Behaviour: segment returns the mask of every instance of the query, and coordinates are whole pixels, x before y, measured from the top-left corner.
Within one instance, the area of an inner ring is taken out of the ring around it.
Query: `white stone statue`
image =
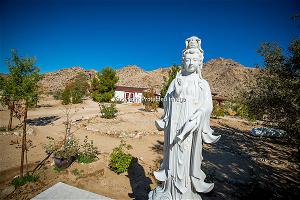
[[[208,82],[202,78],[201,71],[203,63],[203,51],[200,46],[200,39],[196,37],[192,37],[186,40],[186,47],[183,52],[182,59],[182,69],[171,83],[166,94],[164,104],[164,115],[161,119],[156,121],[156,125],[159,130],[164,130],[164,157],[159,171],[154,173],[155,179],[162,181],[162,185],[149,193],[149,199],[173,200],[180,199],[202,199],[198,193],[207,193],[213,189],[214,184],[204,182],[206,175],[201,169],[202,155],[202,142],[210,143],[214,143],[218,141],[220,137],[213,135],[213,131],[210,127],[209,122],[213,106],[210,88]]]

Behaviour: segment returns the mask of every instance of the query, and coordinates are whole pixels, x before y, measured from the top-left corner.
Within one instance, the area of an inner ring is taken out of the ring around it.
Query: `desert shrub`
[[[157,100],[155,93],[153,89],[150,89],[150,90],[143,93],[143,101],[142,101],[145,107],[145,111],[149,112],[153,111],[157,111],[158,105],[159,107],[159,102]]]
[[[255,121],[256,119],[254,115],[252,115],[250,111],[248,106],[242,103],[241,100],[236,98],[229,101],[226,101],[222,104],[221,104],[225,111],[224,114],[226,115],[228,114],[232,116],[238,116],[241,118],[251,121]]]
[[[59,90],[54,92],[53,93],[52,95],[55,100],[62,100],[62,92],[63,91]]]
[[[77,160],[79,163],[89,163],[94,162],[97,158],[98,151],[97,147],[95,147],[92,139],[89,143],[88,141],[88,137],[86,136],[84,140],[84,142],[81,146],[81,149],[79,154]]]
[[[72,157],[77,157],[79,153],[79,149],[80,149],[78,140],[73,138],[73,139],[67,141],[61,140],[63,141],[55,141],[54,138],[48,136],[47,138],[49,142],[47,143],[49,144],[44,145],[45,152],[48,154],[51,153],[57,158],[66,159],[68,159]]]
[[[65,105],[67,105],[71,103],[71,94],[69,90],[64,90],[61,95],[62,104]]]
[[[287,131],[292,135],[296,135],[299,139],[300,127],[300,52],[300,37],[289,44],[288,53],[283,52],[281,48],[276,44],[264,43],[258,51],[258,53],[264,57],[264,65],[259,70],[256,77],[256,84],[252,85],[249,91],[245,92],[243,96],[244,98],[244,104],[248,106],[250,113],[260,120],[264,120],[266,125],[281,128]]]
[[[116,114],[118,111],[116,107],[116,104],[114,103],[109,104],[111,105],[105,105],[103,104],[98,106],[100,106],[100,110],[101,116],[102,118],[111,119],[116,117]]]
[[[71,173],[76,176],[80,174],[81,171],[78,169],[76,168],[72,170]]]
[[[37,181],[39,177],[37,175],[27,174],[21,177],[22,176],[19,176],[17,177],[12,180],[12,186],[13,184],[16,188],[17,187],[21,186],[29,182],[35,182]]]
[[[250,121],[254,121],[256,120],[255,116],[251,113],[248,106],[244,104],[236,104],[236,115],[244,119],[246,119]]]
[[[227,113],[226,109],[225,108],[222,104],[220,106],[218,103],[214,103],[213,108],[212,115],[215,117],[224,117]]]
[[[110,162],[109,166],[111,170],[118,174],[128,171],[128,170],[131,165],[133,161],[133,157],[131,154],[124,152],[127,150],[131,149],[132,147],[131,145],[127,145],[124,140],[122,140],[120,145],[119,146],[114,148],[113,151],[110,156]]]

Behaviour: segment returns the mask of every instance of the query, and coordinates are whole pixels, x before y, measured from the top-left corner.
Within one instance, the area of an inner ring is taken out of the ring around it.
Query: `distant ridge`
[[[248,68],[230,59],[218,58],[210,60],[204,64],[202,72],[203,76],[209,83],[213,92],[217,92],[219,96],[230,98],[237,96],[241,90],[244,90],[249,82],[254,81],[254,76],[258,70],[254,68]],[[164,77],[168,77],[169,67],[156,69],[151,71],[146,71],[135,65],[128,65],[116,70],[119,80],[117,84],[119,86],[149,88],[154,88],[159,94],[164,82]],[[44,93],[50,93],[58,90],[62,90],[68,82],[75,78],[80,73],[86,74],[89,79],[93,78],[96,72],[95,70],[86,70],[81,67],[72,67],[63,69],[53,72],[49,72],[44,74],[40,84]]]

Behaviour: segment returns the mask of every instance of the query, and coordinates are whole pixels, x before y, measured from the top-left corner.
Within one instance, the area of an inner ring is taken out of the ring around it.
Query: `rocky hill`
[[[244,66],[230,59],[219,58],[217,59],[213,59],[205,63],[203,69],[203,77],[209,82],[213,92],[217,92],[219,96],[230,98],[236,96],[240,90],[245,89],[247,83],[254,80],[254,75],[258,69],[244,67]],[[136,87],[145,88],[154,88],[158,94],[164,82],[164,77],[168,77],[169,68],[161,68],[151,71],[146,71],[139,67],[134,65],[130,65],[116,70],[119,77],[118,86]],[[75,78],[80,73],[85,73],[91,80],[95,74],[95,70],[86,70],[80,67],[71,67],[53,72],[45,73],[40,85],[45,93],[54,92],[58,90],[62,90],[68,82]]]
[[[220,96],[228,98],[236,97],[240,93],[238,92],[243,90],[247,89],[247,85],[254,82],[254,75],[259,71],[255,68],[248,68],[230,59],[219,58],[217,59],[213,59],[205,63],[202,71],[204,79],[208,80],[212,91],[218,93]]]

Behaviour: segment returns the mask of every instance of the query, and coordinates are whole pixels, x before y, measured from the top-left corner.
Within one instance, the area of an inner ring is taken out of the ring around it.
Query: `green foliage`
[[[300,129],[300,54],[300,37],[290,43],[287,56],[283,53],[281,48],[276,44],[264,43],[258,51],[264,58],[264,65],[257,76],[257,84],[251,88],[251,91],[244,94],[244,104],[248,107],[250,112],[258,119],[265,121],[267,125],[281,128],[286,130],[291,134],[297,134],[299,137]]]
[[[85,74],[80,74],[76,77],[75,77],[73,81],[67,85],[61,95],[62,103],[62,104],[66,105],[71,103],[75,104],[82,103],[82,100],[84,96],[88,93],[89,85],[87,81],[87,78]]]
[[[13,179],[12,182],[12,186],[13,184],[16,188],[17,187],[21,186],[29,182],[35,182],[40,178],[36,175],[27,174],[21,177],[19,176]]]
[[[116,114],[118,111],[116,107],[116,104],[115,103],[111,103],[108,107],[108,105],[103,105],[105,104],[101,105],[99,103],[101,116],[102,118],[111,119],[116,117]]]
[[[79,149],[80,149],[78,140],[74,139],[67,141],[55,141],[54,138],[47,136],[48,142],[48,144],[44,145],[45,152],[48,154],[52,152],[55,157],[58,158],[64,159],[68,159],[72,157],[77,157],[77,156],[79,153]]]
[[[225,108],[223,108],[225,107],[216,103],[214,103],[213,108],[212,115],[215,117],[224,117],[227,113]]]
[[[56,100],[63,100],[62,95],[63,92],[60,90],[56,91],[53,93],[53,98]]]
[[[54,166],[53,170],[55,173],[59,173],[65,170],[65,168],[60,168],[56,166]]]
[[[132,146],[131,145],[127,145],[124,140],[122,140],[120,145],[119,146],[114,148],[113,151],[110,156],[110,162],[109,166],[111,170],[118,174],[128,171],[128,170],[131,165],[133,161],[133,156],[130,154],[125,152],[126,148],[128,150],[132,148]]]
[[[163,87],[161,90],[160,94],[161,98],[164,98],[171,83],[175,78],[177,74],[180,70],[180,67],[177,65],[173,65],[170,70],[168,74],[168,78],[164,78],[164,82]],[[159,107],[163,107],[163,101],[160,101],[159,103]]]
[[[71,173],[76,176],[80,174],[81,171],[78,169],[76,168],[72,170]]]
[[[110,102],[113,97],[114,97],[115,89],[116,85],[115,87],[116,82],[117,84],[118,78],[116,74],[116,71],[111,68],[112,67],[108,67],[103,69],[99,72],[96,75],[92,80],[92,84],[91,82],[92,88],[92,99],[97,102]]]
[[[4,104],[8,101],[16,101],[25,100],[28,104],[33,103],[37,101],[38,91],[38,86],[37,84],[40,79],[39,68],[34,66],[36,58],[32,57],[33,58],[26,57],[22,58],[17,55],[16,51],[12,50],[12,58],[7,60],[7,64],[9,69],[9,73],[7,77],[1,81],[1,86],[2,84],[1,90],[2,96],[1,94],[1,99]]]
[[[15,106],[17,103],[25,105],[29,107],[36,106],[38,99],[38,84],[37,84],[41,77],[39,74],[39,68],[34,66],[35,60],[37,59],[26,57],[22,58],[17,55],[16,51],[12,50],[11,58],[6,61],[9,69],[9,75],[5,78],[1,78],[0,83],[0,101],[2,105],[7,106],[13,113],[15,110]],[[9,124],[9,129],[11,129],[11,124]]]
[[[0,132],[2,132],[7,131],[7,127],[5,126],[0,126]]]
[[[88,141],[88,137],[86,136],[84,140],[84,142],[81,146],[81,149],[79,154],[77,160],[79,163],[89,163],[93,162],[97,159],[98,149],[98,148],[94,146],[93,141],[92,139],[89,143]]]
[[[251,113],[249,108],[248,105],[241,104],[237,104],[236,108],[235,109],[235,110],[237,114],[237,116],[242,117],[240,118],[246,119],[250,121],[256,121],[256,119],[254,115],[251,114],[253,113]]]
[[[226,101],[220,105],[224,108],[225,112],[224,115],[238,116],[241,118],[251,121],[256,121],[255,116],[252,115],[250,111],[248,106],[242,103],[239,99],[237,99],[230,101]]]
[[[100,94],[94,91],[93,93],[92,91],[92,97],[93,101],[100,102],[110,102],[114,95],[115,94],[111,92],[107,92]]]
[[[157,100],[153,89],[151,88],[150,90],[143,93],[143,101],[142,101],[145,106],[145,111],[149,112],[153,111],[157,111],[158,106],[159,104]]]
[[[61,97],[62,103],[63,105],[67,105],[71,103],[71,94],[70,90],[66,90],[66,89],[62,92]]]

